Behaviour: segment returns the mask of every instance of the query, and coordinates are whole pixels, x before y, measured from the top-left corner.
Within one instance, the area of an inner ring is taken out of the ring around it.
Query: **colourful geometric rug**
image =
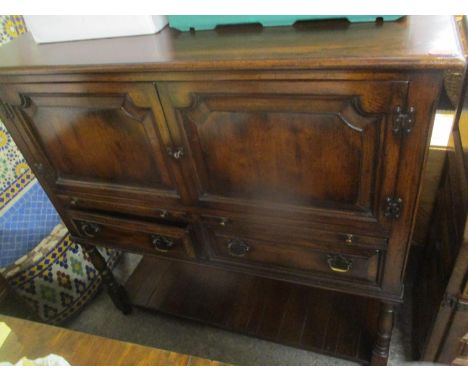
[[[10,286],[43,322],[58,323],[66,319],[78,311],[88,301],[93,297],[101,284],[101,279],[98,273],[81,247],[70,240],[70,236],[64,224],[58,224],[32,251],[18,259],[7,267],[0,270]],[[120,251],[107,250],[100,248],[101,253],[107,262],[111,269],[120,256]]]

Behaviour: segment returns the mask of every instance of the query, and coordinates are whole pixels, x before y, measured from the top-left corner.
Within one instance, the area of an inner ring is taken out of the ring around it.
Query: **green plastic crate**
[[[354,23],[361,22],[374,22],[379,16],[385,21],[395,21],[402,17],[401,15],[387,15],[383,16],[371,15],[350,15],[346,16],[340,15],[262,15],[174,15],[168,16],[169,24],[172,27],[182,31],[189,31],[190,29],[201,30],[208,30],[213,29],[219,25],[229,25],[251,23],[261,23],[264,27],[279,26],[284,26],[293,25],[296,21],[346,18],[350,22]]]

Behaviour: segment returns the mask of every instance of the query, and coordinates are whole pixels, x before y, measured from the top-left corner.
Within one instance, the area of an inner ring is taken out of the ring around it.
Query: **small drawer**
[[[77,211],[68,211],[77,233],[79,241],[89,242],[95,244],[111,246],[138,252],[181,258],[195,258],[195,253],[193,245],[193,232],[190,224],[183,225],[179,224],[178,226],[161,224],[156,224],[151,222],[112,217],[104,215],[79,212]]]
[[[166,202],[164,207],[160,207],[156,206],[152,203],[137,201],[129,201],[128,199],[119,201],[119,199],[113,198],[109,200],[99,197],[82,196],[67,194],[59,194],[58,197],[63,204],[65,208],[85,211],[102,212],[118,212],[122,214],[126,214],[152,218],[170,222],[189,221],[189,215],[185,212],[169,206],[168,207]]]
[[[301,276],[318,274],[354,280],[361,282],[376,284],[378,280],[379,268],[383,251],[362,248],[345,251],[318,249],[315,245],[299,242],[289,242],[279,238],[274,241],[270,241],[259,238],[239,236],[232,233],[226,233],[212,230],[209,234],[213,248],[211,259],[214,262],[230,263],[268,271],[295,273]]]

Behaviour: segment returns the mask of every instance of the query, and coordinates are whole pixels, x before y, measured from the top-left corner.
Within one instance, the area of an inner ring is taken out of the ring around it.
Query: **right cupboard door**
[[[249,215],[286,217],[291,219],[323,221],[332,224],[364,224],[367,230],[386,231],[390,222],[384,216],[386,198],[392,196],[397,175],[401,136],[393,132],[394,111],[399,107],[406,108],[407,81],[220,81],[216,82],[163,82],[156,85],[173,139],[184,149],[186,154],[179,162],[193,190],[192,203],[199,207]]]

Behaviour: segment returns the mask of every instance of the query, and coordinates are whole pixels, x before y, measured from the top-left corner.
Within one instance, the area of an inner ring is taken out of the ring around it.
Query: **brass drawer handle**
[[[101,226],[95,223],[84,222],[80,222],[80,229],[83,234],[88,237],[93,238],[101,231]]]
[[[328,265],[330,269],[334,272],[343,273],[349,272],[351,270],[352,266],[352,260],[342,255],[328,255],[327,260]]]
[[[354,235],[352,234],[346,234],[345,236],[345,240],[346,244],[351,245],[349,244],[353,244],[354,240]]]
[[[230,255],[234,257],[244,257],[250,250],[251,249],[249,245],[245,242],[239,239],[231,239],[233,240],[229,240],[227,247]]]
[[[219,223],[220,226],[224,227],[229,223],[229,219],[224,217],[221,217]]]
[[[174,240],[165,236],[159,235],[153,235],[151,236],[152,240],[152,243],[155,250],[162,253],[165,253],[174,248],[175,245]]]
[[[177,160],[181,159],[185,154],[184,151],[183,147],[178,147],[174,149],[171,147],[167,147],[166,150],[169,155],[173,158]]]

